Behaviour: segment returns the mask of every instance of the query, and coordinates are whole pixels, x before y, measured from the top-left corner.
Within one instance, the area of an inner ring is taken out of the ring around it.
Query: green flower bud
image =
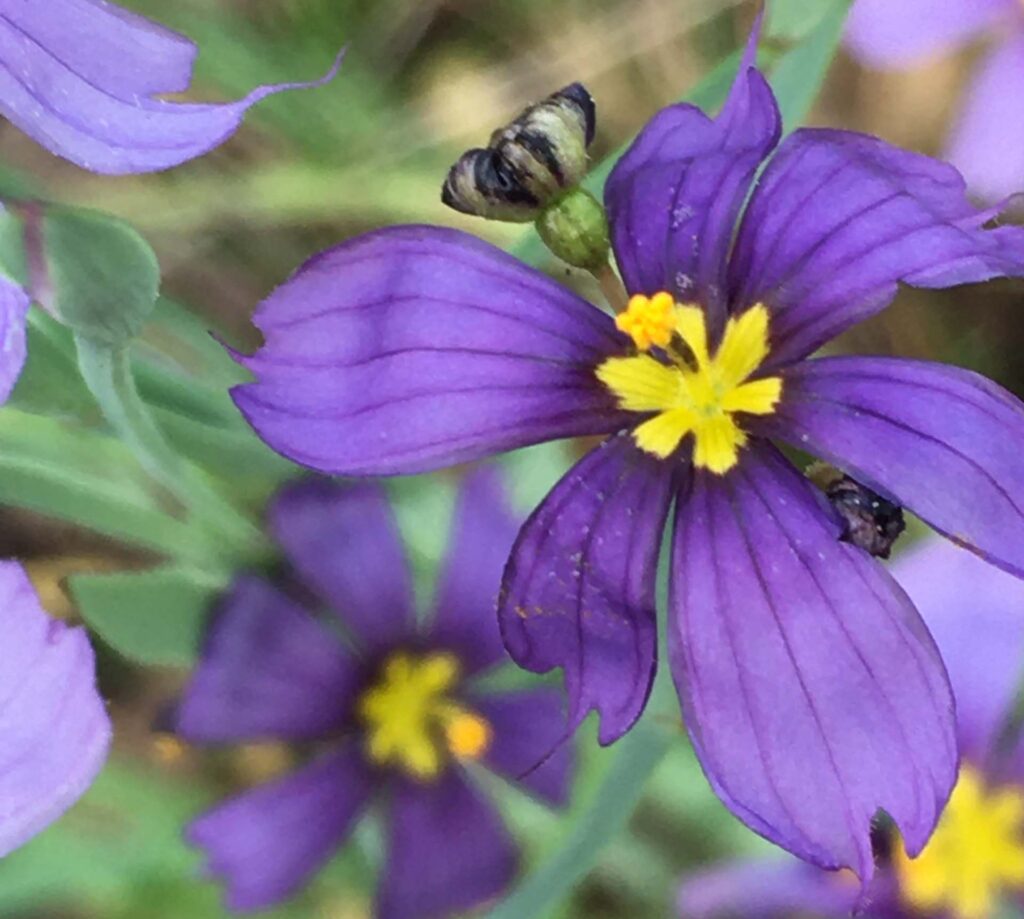
[[[595,108],[593,100],[582,84],[574,83],[526,109],[510,124],[494,132],[487,148],[469,150],[452,166],[442,189],[442,202],[460,212],[495,220],[522,222],[533,220],[564,191],[577,185],[585,175],[587,164],[587,148],[593,139],[595,128]]]

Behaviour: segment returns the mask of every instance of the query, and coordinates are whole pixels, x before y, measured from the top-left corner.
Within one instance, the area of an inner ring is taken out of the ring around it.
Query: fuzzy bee
[[[573,83],[526,109],[510,123],[494,132],[487,147],[468,150],[451,168],[442,189],[442,202],[460,212],[495,220],[522,222],[533,220],[560,192],[577,184],[585,174],[587,163],[587,148],[593,139],[595,130],[595,104],[583,84]]]

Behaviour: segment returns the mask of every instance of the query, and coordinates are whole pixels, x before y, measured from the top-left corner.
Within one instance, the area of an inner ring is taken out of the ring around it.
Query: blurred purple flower
[[[881,829],[875,839],[882,868],[869,894],[867,915],[889,919],[918,916],[952,919],[986,919],[994,914],[1000,898],[1007,895],[1024,905],[1024,745],[1020,740],[1008,747],[1000,743],[999,731],[1013,711],[1024,662],[1024,583],[993,568],[948,543],[932,540],[897,560],[895,575],[921,612],[947,662],[957,704],[957,732],[964,758],[958,784],[933,838],[917,860],[908,860],[897,836]],[[753,919],[785,919],[793,914],[847,919],[857,898],[856,885],[841,875],[821,871],[793,861],[760,861],[730,863],[691,876],[681,887],[678,912],[686,919],[744,916]]]
[[[0,631],[3,637],[0,665],[0,857],[4,856],[47,827],[75,803],[97,775],[106,758],[111,736],[110,721],[96,687],[93,651],[83,629],[69,627],[45,614],[21,565],[11,561],[0,561]]]
[[[605,192],[618,266],[633,300],[616,321],[538,272],[460,231],[402,226],[364,235],[318,255],[262,304],[256,315],[266,346],[243,362],[258,379],[233,391],[236,402],[259,434],[278,451],[313,468],[350,475],[410,474],[553,438],[611,434],[563,478],[522,528],[505,572],[500,611],[505,644],[519,665],[538,672],[564,668],[574,726],[596,708],[604,744],[628,731],[646,705],[656,662],[655,573],[665,520],[676,501],[669,630],[669,656],[691,738],[714,789],[749,826],[802,857],[826,867],[851,866],[867,883],[874,869],[868,828],[879,807],[899,822],[912,852],[923,847],[954,782],[956,762],[950,692],[940,657],[912,605],[878,561],[840,539],[843,525],[822,496],[768,439],[772,436],[817,454],[999,566],[1024,577],[1024,455],[1024,405],[976,374],[945,366],[891,358],[806,358],[835,335],[888,306],[900,283],[939,288],[1024,272],[1024,229],[983,227],[994,215],[973,210],[955,169],[858,133],[800,128],[779,145],[781,117],[769,86],[753,65],[756,30],[725,106],[715,120],[689,104],[659,112],[615,166]]]
[[[340,63],[340,55],[326,75],[315,82],[261,86],[239,101],[221,104],[178,103],[155,98],[158,94],[183,92],[189,85],[196,48],[187,38],[102,0],[0,0],[0,113],[52,152],[94,172],[113,174],[148,172],[166,169],[203,154],[222,143],[238,128],[247,109],[267,96],[283,90],[319,86],[333,78]]]
[[[10,395],[21,373],[26,357],[26,318],[30,303],[28,295],[23,288],[12,280],[0,275],[0,404],[4,403]]]
[[[853,55],[867,66],[879,69],[902,69],[911,67],[929,56],[971,41],[985,32],[994,37],[972,80],[947,143],[946,157],[965,175],[970,191],[984,201],[996,202],[1024,190],[1024,7],[1019,0],[857,0],[851,11],[845,41]]]
[[[219,606],[202,660],[177,713],[177,729],[184,738],[205,743],[268,739],[330,742],[330,747],[291,775],[238,796],[196,820],[186,834],[206,851],[210,872],[226,879],[230,908],[253,911],[277,903],[297,891],[346,839],[373,797],[383,795],[386,802],[386,852],[375,915],[382,919],[426,919],[468,909],[502,893],[514,876],[518,854],[497,813],[464,767],[473,760],[553,805],[567,800],[571,752],[564,746],[524,778],[566,733],[561,694],[553,689],[492,692],[474,681],[505,658],[493,613],[500,573],[517,529],[492,470],[470,475],[461,489],[429,626],[416,626],[409,570],[383,490],[371,485],[344,487],[317,480],[289,487],[277,498],[271,513],[271,528],[310,597],[304,604],[255,576],[239,578]],[[322,603],[329,609],[326,617],[312,613]]]

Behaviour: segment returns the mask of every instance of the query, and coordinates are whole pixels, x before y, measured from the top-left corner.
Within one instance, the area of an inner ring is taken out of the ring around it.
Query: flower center
[[[748,381],[767,356],[769,312],[761,303],[728,320],[720,346],[713,357],[709,353],[705,314],[698,306],[675,304],[671,294],[662,291],[649,298],[638,295],[631,298],[627,310],[615,318],[618,329],[631,336],[637,349],[647,353],[653,345],[663,349],[672,361],[669,365],[646,353],[632,357],[607,359],[597,368],[596,375],[616,396],[621,407],[629,411],[658,413],[635,428],[633,436],[640,448],[662,459],[672,454],[687,434],[694,435],[694,465],[721,475],[737,464],[739,451],[748,438],[733,416],[737,413],[771,415],[781,396],[782,380],[777,376]]]
[[[454,656],[447,653],[434,653],[416,658],[405,652],[395,652],[384,662],[379,679],[362,694],[356,710],[366,729],[366,748],[370,759],[380,765],[395,765],[419,780],[436,779],[449,758],[478,759],[488,750],[492,739],[491,727],[485,719],[454,702],[449,694],[459,679],[459,665]]]
[[[1024,790],[1017,788],[986,789],[981,774],[965,764],[961,769],[959,780],[935,832],[921,854],[910,860],[901,844],[896,846],[895,867],[902,897],[913,908],[929,914],[945,912],[962,919],[983,919],[993,913],[1001,894],[1009,889],[1024,891]]]

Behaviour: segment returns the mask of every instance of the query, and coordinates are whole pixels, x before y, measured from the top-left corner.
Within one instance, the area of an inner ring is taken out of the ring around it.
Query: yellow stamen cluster
[[[491,726],[485,719],[453,702],[450,695],[460,676],[458,661],[449,653],[433,653],[417,658],[405,652],[397,652],[387,659],[377,682],[364,693],[359,701],[357,712],[366,729],[366,749],[371,760],[378,764],[396,766],[421,781],[437,778],[450,758],[477,759],[485,754],[492,741]]]
[[[675,301],[671,294],[661,291],[650,298],[640,295],[635,295],[630,299],[626,310],[615,317],[615,323],[620,332],[630,335],[638,350],[645,351],[654,346],[664,348],[668,346],[675,330]]]
[[[987,789],[979,771],[964,765],[950,800],[935,832],[918,858],[910,859],[901,845],[896,848],[895,865],[901,895],[907,905],[923,914],[945,914],[963,919],[986,919],[994,913],[1002,895],[1011,892],[1024,892],[1024,791],[1018,788]]]
[[[769,313],[761,303],[728,320],[721,342],[714,356],[710,355],[704,310],[696,306],[675,304],[670,294],[661,292],[650,298],[633,296],[628,309],[615,320],[619,329],[630,334],[639,350],[648,351],[652,345],[663,348],[674,363],[668,364],[648,354],[606,360],[596,370],[598,378],[615,394],[621,407],[629,411],[658,413],[635,428],[634,437],[640,448],[663,459],[672,454],[686,435],[694,434],[694,465],[722,475],[737,463],[739,451],[748,439],[734,417],[735,413],[772,414],[781,396],[782,382],[778,376],[748,381],[767,356]]]

